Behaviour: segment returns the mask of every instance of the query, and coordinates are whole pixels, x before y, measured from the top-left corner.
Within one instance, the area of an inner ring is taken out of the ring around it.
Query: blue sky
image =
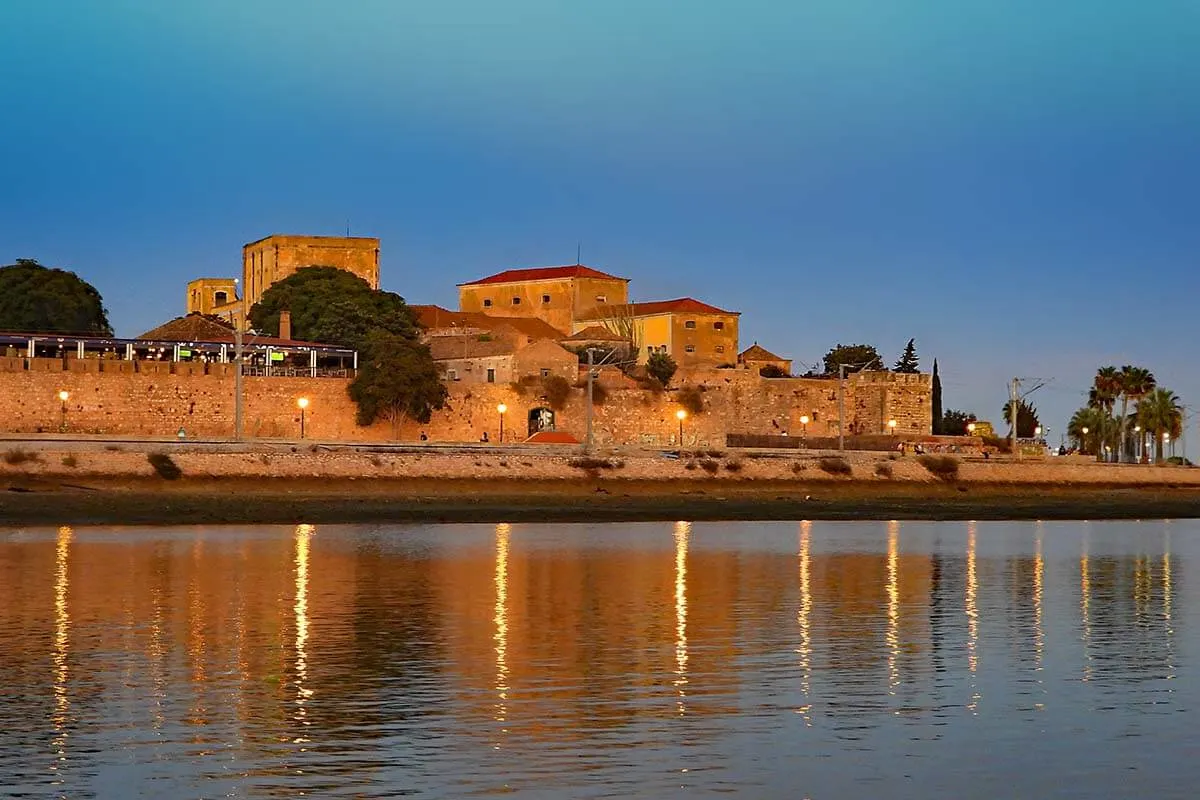
[[[1013,374],[1052,380],[1033,396],[1056,440],[1098,364],[1140,363],[1200,407],[1191,317],[1200,282],[1200,7],[1188,0],[1023,2],[832,0],[578,3],[544,0],[469,1],[159,0],[6,0],[0,4],[0,264],[22,256],[74,270],[101,289],[118,332],[130,336],[182,312],[185,282],[193,276],[236,274],[242,244],[273,232],[381,236],[384,286],[415,302],[456,303],[454,284],[509,267],[572,263],[581,240],[584,263],[631,278],[637,300],[689,295],[742,312],[742,339],[810,364],[837,342],[872,342],[890,362],[913,336],[926,369],[938,357],[948,406],[996,418]]]

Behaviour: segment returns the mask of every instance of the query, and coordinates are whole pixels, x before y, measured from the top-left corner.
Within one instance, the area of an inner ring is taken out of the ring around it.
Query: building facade
[[[581,265],[568,266],[509,270],[458,286],[460,311],[500,317],[524,317],[541,319],[565,335],[573,333],[573,323],[583,315],[604,306],[628,303],[628,280]]]
[[[738,353],[738,324],[740,313],[727,311],[691,298],[680,298],[674,300],[629,304],[604,310],[594,309],[574,322],[575,331],[579,332],[598,323],[619,329],[628,328],[637,351],[637,363],[644,364],[652,353],[661,352],[670,355],[680,367],[727,364],[734,364]]]

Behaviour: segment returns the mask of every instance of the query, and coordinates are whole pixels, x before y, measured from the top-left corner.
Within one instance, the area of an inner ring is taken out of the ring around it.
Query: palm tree
[[[1118,374],[1120,393],[1122,403],[1120,421],[1120,435],[1119,440],[1121,444],[1120,453],[1123,459],[1130,444],[1127,438],[1128,416],[1128,404],[1131,399],[1138,401],[1156,387],[1156,381],[1154,375],[1147,369],[1128,365],[1124,365]]]
[[[1183,415],[1179,399],[1173,391],[1161,387],[1154,389],[1145,395],[1139,402],[1136,409],[1137,420],[1143,429],[1154,435],[1155,447],[1155,461],[1161,461],[1163,456],[1163,435],[1167,434],[1171,437],[1178,437],[1182,431]]]
[[[1082,455],[1093,451],[1088,442],[1098,443],[1101,433],[1106,421],[1106,415],[1100,408],[1086,406],[1077,410],[1068,423],[1067,434],[1079,443],[1079,450]],[[1086,427],[1087,432],[1083,433]]]
[[[1036,430],[1040,423],[1037,409],[1024,399],[1019,399],[1017,407],[1017,437],[1022,438],[1033,438],[1036,434]],[[1005,403],[1002,412],[1003,418],[1011,422],[1011,400]]]
[[[1121,381],[1120,372],[1115,366],[1106,366],[1098,369],[1093,381],[1093,386],[1089,393],[1089,405],[1105,412],[1105,419],[1100,434],[1100,445],[1106,444],[1110,439],[1112,432],[1111,416],[1117,399],[1121,393]],[[1097,457],[1101,458],[1103,447],[1097,447]]]

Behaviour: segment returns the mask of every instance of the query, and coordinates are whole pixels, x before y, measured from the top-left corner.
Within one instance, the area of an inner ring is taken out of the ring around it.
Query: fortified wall
[[[86,434],[173,437],[182,429],[186,438],[231,438],[234,427],[234,366],[212,363],[0,357],[0,433],[64,432]],[[683,419],[684,446],[724,446],[726,433],[826,436],[838,434],[838,380],[802,378],[767,379],[750,370],[711,369],[681,373],[672,384],[699,388],[704,409]],[[394,439],[391,425],[383,422],[364,429],[354,423],[355,406],[347,395],[347,378],[245,377],[243,395],[244,433],[250,438],[300,438],[299,397],[308,398],[304,432],[309,439],[383,441]],[[530,413],[547,406],[538,385],[524,388],[502,383],[452,387],[448,407],[435,413],[429,424],[405,423],[398,438],[413,441],[423,432],[431,441],[478,441],[485,431],[493,442],[499,435],[499,403],[506,405],[504,441],[523,441],[528,434]],[[605,386],[607,398],[593,407],[594,440],[601,445],[679,446],[679,389],[655,392],[634,386],[616,371],[604,370],[598,383]],[[931,426],[930,376],[922,374],[864,373],[847,377],[844,399],[847,435],[888,433],[887,421],[896,420],[896,435],[929,435]],[[554,412],[556,428],[583,440],[586,428],[585,391],[575,387],[563,408]]]

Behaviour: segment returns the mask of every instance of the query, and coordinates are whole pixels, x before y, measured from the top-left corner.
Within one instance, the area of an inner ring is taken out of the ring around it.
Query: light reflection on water
[[[1175,523],[731,523],[397,526],[0,530],[0,794],[73,797],[516,796],[881,796],[1189,796],[1200,772],[1192,743],[1196,705],[1199,524]]]

